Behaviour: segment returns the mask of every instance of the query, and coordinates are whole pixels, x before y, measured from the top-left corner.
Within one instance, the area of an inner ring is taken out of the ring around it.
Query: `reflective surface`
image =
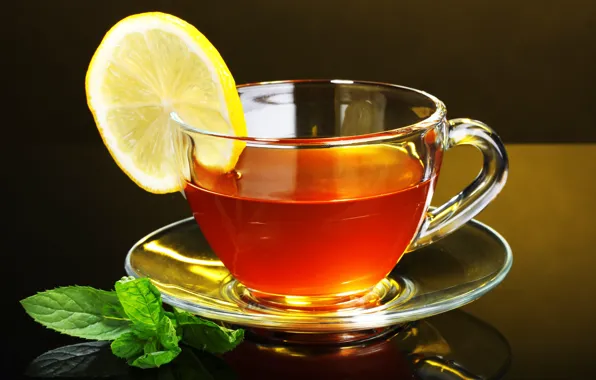
[[[172,364],[155,370],[134,370],[126,367],[123,361],[112,356],[106,343],[87,343],[64,347],[45,353],[30,363],[27,374],[32,377],[67,377],[86,378],[97,377],[126,379],[304,379],[347,380],[357,379],[428,380],[448,380],[501,379],[508,371],[511,360],[511,352],[508,342],[495,328],[470,315],[457,310],[405,326],[389,335],[362,344],[326,345],[296,345],[280,340],[276,341],[256,331],[249,331],[246,340],[239,347],[220,358],[186,348]]]
[[[470,222],[449,236],[429,246],[406,255],[386,279],[367,295],[355,298],[346,296],[343,307],[337,310],[319,309],[310,298],[296,297],[283,299],[284,307],[276,307],[275,302],[265,303],[254,299],[241,284],[237,283],[210,248],[193,219],[189,218],[158,230],[140,241],[131,249],[126,261],[126,272],[134,276],[149,277],[161,291],[165,302],[205,317],[239,325],[302,332],[348,332],[386,327],[400,323],[408,322],[450,310],[477,299],[502,281],[511,267],[512,255],[507,242],[491,228],[475,221]]]
[[[454,311],[410,324],[384,337],[360,344],[332,345],[303,345],[289,344],[283,341],[271,342],[268,336],[264,339],[257,335],[248,335],[252,341],[225,355],[225,360],[239,373],[263,374],[266,378],[313,379],[421,379],[499,379],[507,372],[511,359],[511,353],[509,345],[505,338],[491,326],[461,311]],[[266,369],[262,364],[267,363]]]

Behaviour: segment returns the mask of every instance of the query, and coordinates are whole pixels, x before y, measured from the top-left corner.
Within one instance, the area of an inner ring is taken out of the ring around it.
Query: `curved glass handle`
[[[417,237],[409,247],[408,252],[427,245],[440,239],[457,229],[476,215],[490,203],[502,189],[506,181],[508,170],[508,159],[506,151],[502,142],[496,133],[484,123],[475,120],[460,118],[449,121],[449,126],[447,149],[460,145],[472,145],[481,151],[483,155],[483,168],[474,181],[461,192],[441,206],[429,211]]]

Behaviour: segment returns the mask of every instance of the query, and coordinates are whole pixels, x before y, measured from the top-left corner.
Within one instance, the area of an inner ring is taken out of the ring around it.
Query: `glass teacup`
[[[312,80],[249,84],[238,87],[247,123],[248,136],[232,136],[202,130],[200,121],[186,119],[183,113],[172,115],[176,125],[175,142],[184,192],[199,226],[214,251],[233,276],[258,298],[287,299],[290,304],[333,303],[342,297],[363,295],[384,279],[405,253],[429,244],[449,234],[480,212],[499,192],[505,184],[508,164],[506,152],[499,137],[486,124],[470,119],[447,120],[445,104],[433,96],[419,90],[388,84],[339,80]],[[473,145],[484,155],[484,166],[476,179],[459,194],[438,208],[429,208],[440,170],[444,151],[458,145]],[[210,170],[197,159],[204,149],[227,160],[231,146],[243,150],[233,169],[224,173]]]

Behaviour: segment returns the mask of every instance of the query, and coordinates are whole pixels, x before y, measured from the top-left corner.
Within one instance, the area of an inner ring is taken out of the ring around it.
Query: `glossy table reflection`
[[[105,378],[136,379],[170,378],[175,379],[215,379],[324,379],[328,380],[375,379],[418,379],[422,380],[441,379],[501,379],[508,369],[511,359],[510,347],[505,339],[497,330],[469,314],[457,310],[400,327],[386,336],[358,344],[344,345],[315,344],[311,345],[289,344],[282,339],[275,341],[270,335],[248,330],[247,340],[234,350],[219,358],[186,348],[172,365],[153,370],[134,370],[123,365],[123,361],[111,356],[108,345],[104,343],[81,344],[63,347],[44,354],[31,363],[26,374],[32,377],[56,378],[61,377],[94,378],[100,375]]]
[[[511,345],[511,365],[504,378],[574,379],[591,377],[595,349],[596,325],[592,299],[596,291],[596,278],[592,273],[596,263],[593,242],[596,184],[596,145],[508,145],[511,165],[508,183],[503,192],[478,218],[500,232],[512,246],[514,260],[512,270],[502,284],[480,299],[464,307],[464,311],[495,328]],[[18,238],[24,253],[10,256],[17,279],[8,312],[15,318],[13,325],[21,334],[10,350],[16,359],[11,363],[20,373],[32,359],[51,349],[82,342],[44,329],[26,316],[17,301],[38,291],[61,285],[79,284],[109,289],[122,274],[125,253],[139,238],[160,227],[190,215],[186,205],[180,194],[160,196],[148,194],[139,189],[118,169],[102,146],[65,145],[60,147],[37,145],[22,157],[23,165],[35,172],[35,184],[12,189],[12,198],[17,209],[14,227],[19,235],[27,234],[27,239]],[[480,159],[472,149],[460,148],[447,153],[434,204],[438,204],[459,191],[476,173]],[[447,327],[470,348],[479,344],[478,334],[458,328],[446,313]],[[30,171],[18,175],[14,183],[31,183]],[[261,364],[256,359],[248,363],[236,362],[236,366]],[[471,356],[460,363],[481,363]],[[332,370],[332,365],[318,364],[320,370]],[[502,360],[487,361],[496,368]],[[399,353],[409,352],[407,347],[399,346]],[[412,356],[406,354],[404,361],[411,363]],[[255,345],[250,351],[255,355],[258,350]],[[474,356],[483,350],[473,350]]]

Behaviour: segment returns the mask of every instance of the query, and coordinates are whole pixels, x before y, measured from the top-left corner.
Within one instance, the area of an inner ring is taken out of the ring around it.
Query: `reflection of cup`
[[[391,334],[367,342],[333,345],[291,344],[281,341],[248,340],[234,350],[224,355],[224,359],[234,370],[240,379],[258,378],[263,379],[369,379],[499,379],[508,371],[511,355],[509,344],[503,336],[491,326],[472,316],[460,311],[452,311],[404,327]]]
[[[393,339],[381,339],[365,344],[361,344],[338,346],[327,345],[319,346],[294,345],[245,342],[234,350],[225,355],[224,359],[234,370],[238,375],[239,379],[323,379],[330,380],[363,379],[412,379],[411,364],[407,361],[407,357],[400,350]]]
[[[507,171],[507,157],[501,142],[491,129],[477,121],[462,119],[447,121],[445,107],[438,99],[420,91],[392,85],[346,81],[297,81],[240,86],[239,91],[246,117],[249,137],[217,135],[200,129],[203,121],[186,118],[182,109],[174,117],[179,127],[176,143],[186,197],[200,228],[214,251],[236,279],[256,294],[290,300],[292,305],[313,303],[322,299],[335,303],[338,297],[365,293],[386,276],[405,252],[429,244],[455,230],[485,207],[504,185]],[[448,203],[432,211],[428,210],[445,149],[464,144],[476,146],[485,156],[484,168],[476,180]],[[213,172],[200,160],[207,153],[218,162],[226,162],[232,148],[243,150],[232,171],[225,173]]]

